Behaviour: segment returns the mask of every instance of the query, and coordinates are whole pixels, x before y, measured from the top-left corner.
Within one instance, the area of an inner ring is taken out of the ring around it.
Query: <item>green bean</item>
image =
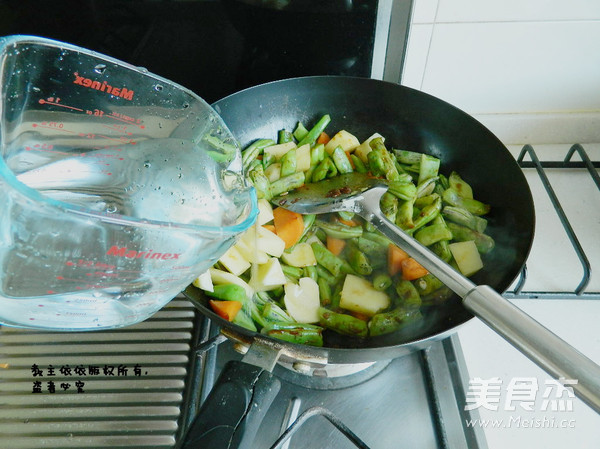
[[[443,224],[430,224],[430,225],[423,227],[418,231],[414,234],[414,238],[418,241],[425,246],[430,246],[435,243],[442,240],[452,240],[453,235],[447,225]]]
[[[268,336],[291,343],[323,347],[322,328],[306,324],[294,323],[291,325],[278,325],[276,322],[267,326],[261,330],[261,333]]]
[[[401,305],[406,309],[418,309],[421,305],[421,298],[418,291],[415,287],[412,282],[405,280],[401,280],[396,284],[395,288],[400,300]]]
[[[331,120],[330,116],[327,114],[322,117],[306,135],[299,141],[298,146],[299,147],[307,143],[312,145],[324,130]]]
[[[446,206],[441,210],[444,217],[453,222],[460,225],[465,226],[475,231],[483,233],[487,226],[487,219],[474,215],[464,208],[462,207],[450,206]]]
[[[441,196],[435,193],[431,193],[431,194],[417,198],[414,202],[414,206],[420,209],[421,209],[428,205],[432,204]]]
[[[338,211],[337,213],[340,218],[344,220],[350,221],[354,219],[355,213],[350,211]]]
[[[319,294],[320,302],[322,306],[326,306],[330,305],[332,296],[331,289],[331,284],[324,278],[320,277],[316,280],[319,288]]]
[[[431,245],[431,249],[439,258],[448,263],[453,257],[451,252],[449,248],[449,240],[441,240]]]
[[[379,177],[385,175],[385,165],[381,155],[376,152],[372,151],[367,154],[368,165],[373,176]]]
[[[232,321],[233,323],[252,331],[256,332],[257,328],[253,321],[243,310],[239,310],[237,314],[235,316]]]
[[[441,206],[442,202],[440,198],[437,198],[433,203],[423,208],[414,221],[414,225],[412,229],[410,229],[410,233],[416,232],[420,228],[434,219],[438,216],[441,210]]]
[[[252,299],[244,302],[242,309],[254,322],[259,328],[263,327],[268,321],[263,317],[262,313],[263,307],[259,308],[256,302]]]
[[[331,273],[335,278],[342,273],[353,273],[352,269],[346,261],[335,255],[321,244],[314,242],[311,245],[317,262]]]
[[[273,197],[285,192],[298,188],[304,185],[305,177],[303,172],[297,172],[281,178],[271,184],[270,192]]]
[[[386,334],[397,331],[410,324],[422,319],[421,313],[417,310],[407,310],[401,307],[399,307],[391,311],[377,314],[372,317],[369,323],[369,336],[377,336]]]
[[[278,132],[278,144],[287,143],[293,141],[293,133],[287,130],[283,129]]]
[[[354,154],[351,154],[350,157],[351,160],[354,165],[355,169],[355,171],[359,173],[363,173],[363,174],[368,172],[368,170],[364,163],[359,157]]]
[[[231,301],[233,300],[243,302],[247,300],[247,296],[244,288],[238,285],[232,284],[218,284],[213,286],[213,291],[204,291],[209,296],[221,300],[226,300]]]
[[[344,151],[341,146],[337,146],[330,155],[337,169],[340,174],[345,174],[353,172],[352,166],[348,157]]]
[[[293,137],[294,136],[296,140],[300,142],[308,133],[308,131],[301,122],[298,122],[298,123],[293,133]]]
[[[269,292],[263,291],[258,291],[260,292],[255,292],[252,299],[255,304],[261,309],[265,304],[270,302],[274,302],[273,298],[270,296]]]
[[[341,334],[359,337],[366,337],[368,334],[368,328],[366,322],[350,315],[334,312],[328,309],[321,307],[318,312],[319,318],[319,322],[323,327],[331,329]]]
[[[417,185],[416,197],[419,198],[432,194],[436,186],[437,177],[434,177],[426,179],[422,182]]]
[[[337,169],[333,161],[327,156],[319,163],[313,172],[312,177],[312,182],[317,182],[329,177],[337,175]]]
[[[429,294],[422,296],[422,304],[426,306],[432,306],[441,304],[448,300],[453,294],[452,290],[445,286],[442,287]]]
[[[373,152],[374,152],[380,156],[383,163],[383,171],[385,176],[388,181],[396,181],[401,179],[400,174],[396,168],[394,160],[391,155],[387,150],[383,141],[382,137],[378,137],[368,142]]]
[[[384,216],[394,224],[398,210],[398,198],[392,194],[387,191],[382,196],[380,202],[380,209]]]
[[[296,149],[292,148],[283,155],[281,159],[281,178],[292,174],[296,172],[297,161],[296,154]]]
[[[379,291],[384,291],[388,289],[392,284],[393,283],[392,279],[388,274],[384,273],[377,273],[373,278],[373,279],[372,283],[375,289]]]
[[[306,214],[302,216],[303,220],[304,229],[302,234],[300,237],[299,242],[305,242],[309,236],[309,234],[310,234],[316,219],[316,215],[314,214]]]
[[[370,240],[375,242],[380,245],[387,250],[388,247],[391,242],[387,237],[382,234],[378,232],[363,232],[363,237]]]
[[[387,248],[369,239],[363,238],[365,237],[361,237],[357,239],[358,248],[366,254],[372,257],[379,255],[385,250],[387,250]]]
[[[303,329],[317,331],[323,331],[322,327],[314,324],[303,323],[299,323],[292,321],[274,321],[267,323],[263,330],[266,332],[272,330],[284,330]]]
[[[327,222],[319,219],[315,220],[315,225],[322,229],[325,233],[331,237],[342,239],[347,239],[360,237],[363,233],[363,230],[361,226],[349,226],[339,222]]]
[[[311,166],[315,166],[316,165],[324,159],[326,154],[324,144],[318,144],[311,148],[310,157],[311,155]]]
[[[318,280],[318,273],[316,267],[317,266],[307,266],[303,268],[303,276],[311,278],[313,281],[317,282]]]
[[[395,149],[394,153],[397,159],[400,163],[409,165],[416,164],[420,164],[421,158],[422,153],[415,152],[406,150],[399,150]]]
[[[377,269],[384,268],[387,263],[386,257],[381,256],[384,254],[387,254],[388,249],[388,245],[382,245],[372,240],[371,240],[362,237],[357,239],[357,243],[358,249],[364,253],[369,259],[371,265],[374,270]]]
[[[296,281],[301,277],[303,276],[303,272],[302,268],[298,267],[293,267],[283,263],[280,263],[280,265],[284,274],[285,275],[295,281]]]
[[[363,227],[366,232],[376,232],[377,230],[376,228],[373,224],[369,222],[365,222],[363,225]]]
[[[232,160],[234,156],[238,150],[238,147],[232,144],[225,142],[217,136],[207,135],[202,139],[214,148],[220,150],[220,152],[209,151],[209,155],[215,160],[220,162]]]
[[[438,185],[444,190],[445,190],[450,187],[449,182],[447,177],[441,173],[438,176]]]
[[[256,191],[257,195],[259,199],[263,198],[269,200],[272,198],[271,188],[271,184],[266,176],[261,164],[250,171],[248,175]]]
[[[412,200],[407,200],[399,204],[398,212],[396,218],[395,222],[397,226],[406,231],[414,228],[413,214],[414,210],[414,204]]]
[[[309,183],[313,182],[312,175],[313,177],[313,173],[316,167],[317,166],[311,165],[309,169],[308,170],[304,172],[305,176],[305,183]]]
[[[281,285],[272,290],[270,290],[270,292],[275,298],[279,298],[277,301],[281,303],[283,298],[284,293],[284,289],[283,285]]]
[[[277,162],[275,155],[271,153],[264,153],[263,156],[262,161],[263,169],[265,169],[265,170],[271,165],[276,162]]]
[[[453,235],[454,240],[459,241],[464,241],[473,240],[479,252],[483,254],[490,252],[495,246],[495,242],[493,238],[487,235],[457,224],[451,222],[447,225]]]
[[[205,153],[215,161],[219,163],[223,163],[231,161],[233,158],[233,154],[231,153],[218,152],[216,151],[210,150]]]
[[[313,229],[315,229],[315,237],[317,237],[324,245],[327,239],[327,234],[322,229],[315,226]]]
[[[272,139],[258,139],[248,146],[242,153],[242,161],[244,170],[248,169],[249,165],[252,161],[256,160],[257,156],[267,147],[276,144]]]
[[[294,319],[285,311],[278,305],[273,302],[267,302],[264,306],[261,314],[265,321],[265,324],[263,324],[263,327],[268,325],[268,322],[280,322],[293,323]]]
[[[361,251],[357,248],[352,245],[349,247],[348,262],[354,271],[358,274],[362,276],[367,276],[372,273],[373,269],[365,253]]]
[[[425,181],[429,179],[433,178],[437,179],[440,165],[440,159],[426,154],[422,154],[420,162],[419,176],[417,184],[421,184]]]
[[[342,284],[340,283],[341,284],[336,284],[335,287],[332,292],[331,299],[329,307],[330,310],[339,310],[340,308],[341,294]]]
[[[388,192],[389,192],[401,200],[410,201],[415,199],[417,192],[417,188],[410,180],[407,182],[403,180],[393,181],[388,184]]]
[[[255,160],[251,162],[247,170],[248,172],[257,168],[260,167],[260,169],[263,169],[262,161],[258,159],[255,159]]]
[[[472,187],[461,178],[459,174],[453,171],[448,178],[449,187],[453,188],[461,197],[469,199],[473,199],[473,192]]]
[[[412,282],[420,296],[424,295],[428,295],[432,293],[443,286],[443,284],[440,280],[430,273]]]
[[[443,200],[447,203],[452,206],[461,207],[467,210],[471,213],[475,215],[485,215],[490,211],[491,207],[487,204],[486,204],[474,199],[466,198],[461,197],[457,191],[452,188],[449,188],[444,191],[443,196]]]
[[[323,279],[329,286],[336,284],[339,278],[333,275],[325,268],[321,265],[318,264],[315,266],[318,276],[319,279]]]

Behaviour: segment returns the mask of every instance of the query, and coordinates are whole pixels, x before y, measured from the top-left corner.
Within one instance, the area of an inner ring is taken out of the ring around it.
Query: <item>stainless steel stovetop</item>
[[[150,320],[124,329],[89,333],[56,333],[7,328],[0,329],[0,428],[1,446],[8,449],[119,448],[175,448],[194,416],[196,408],[204,399],[226,361],[241,358],[229,340],[200,353],[195,350],[219,332],[206,318],[194,313],[193,306],[184,298],[177,298]],[[466,421],[478,417],[464,411],[467,375],[457,337],[435,343],[428,349],[393,360],[360,367],[357,372],[333,378],[321,377],[318,372],[309,377],[279,366],[274,370],[282,385],[251,448],[299,448],[312,447],[341,449],[358,447],[375,449],[400,448],[486,448],[482,432],[476,427],[467,427]],[[289,441],[278,441],[280,435],[291,425]]]
[[[468,377],[457,336],[432,344],[429,348],[393,360],[361,365],[355,372],[333,377],[321,377],[325,374],[316,370],[311,376],[294,372],[290,367],[276,366],[274,373],[281,382],[281,389],[266,413],[263,424],[253,440],[244,442],[251,448],[297,448],[316,447],[325,449],[368,448],[374,449],[429,448],[486,448],[482,430],[466,423],[478,418],[478,413],[463,410]],[[198,353],[194,369],[199,380],[198,396],[190,402],[190,408],[184,419],[186,426],[193,418],[194,408],[203,402],[219,373],[227,361],[242,359],[231,342],[227,341],[215,348]],[[203,342],[210,340],[217,330],[210,330],[210,323],[205,321]],[[280,436],[289,428],[285,436]]]

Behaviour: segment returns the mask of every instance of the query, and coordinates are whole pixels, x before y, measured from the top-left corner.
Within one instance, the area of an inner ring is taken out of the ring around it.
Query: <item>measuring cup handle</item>
[[[280,389],[280,381],[269,372],[257,366],[242,362],[230,361],[225,366],[210,394],[204,402],[184,438],[181,449],[201,449],[205,448],[218,449],[250,448],[261,423],[270,406]]]

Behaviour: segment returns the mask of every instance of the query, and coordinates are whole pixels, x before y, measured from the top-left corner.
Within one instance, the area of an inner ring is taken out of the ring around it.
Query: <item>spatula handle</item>
[[[572,387],[577,396],[600,414],[600,367],[595,363],[496,292],[488,286],[478,286],[462,300],[465,307],[540,367],[557,379],[577,381]]]
[[[359,214],[369,221],[380,231],[462,298],[465,307],[535,363],[555,378],[577,381],[572,387],[576,395],[597,412],[600,413],[600,366],[584,355],[504,298],[489,286],[477,286],[440,259],[434,253],[406,234],[387,219],[380,211],[379,203],[372,200],[363,203],[364,210]]]

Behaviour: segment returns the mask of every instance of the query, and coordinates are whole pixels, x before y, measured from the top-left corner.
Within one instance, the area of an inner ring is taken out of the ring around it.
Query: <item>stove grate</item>
[[[584,147],[580,144],[573,144],[566,153],[563,160],[558,161],[546,160],[540,160],[532,145],[526,144],[522,149],[517,158],[517,162],[522,169],[535,169],[546,194],[551,202],[554,210],[570,243],[571,247],[581,266],[582,277],[577,286],[571,290],[553,291],[548,290],[536,291],[525,289],[528,278],[527,264],[525,264],[513,288],[503,294],[507,298],[538,299],[600,299],[600,291],[589,291],[592,269],[592,264],[575,231],[572,223],[559,199],[547,174],[548,169],[586,170],[600,193],[600,177],[597,170],[600,166],[600,161],[592,161]],[[572,160],[575,153],[580,157],[581,161]],[[531,160],[525,160],[526,155]]]

